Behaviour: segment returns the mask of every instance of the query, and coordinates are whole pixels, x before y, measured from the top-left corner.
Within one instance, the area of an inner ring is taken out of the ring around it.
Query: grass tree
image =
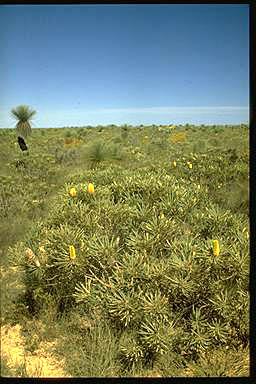
[[[36,111],[25,105],[20,105],[11,110],[11,115],[18,121],[16,125],[16,130],[17,134],[22,136],[25,138],[31,135],[32,131],[31,127],[30,122],[32,118],[36,113]]]

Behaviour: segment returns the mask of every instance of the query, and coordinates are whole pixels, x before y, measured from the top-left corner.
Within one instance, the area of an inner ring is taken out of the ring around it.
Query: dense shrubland
[[[129,127],[65,129],[61,137],[61,130],[36,130],[29,143],[30,155],[18,153],[9,155],[16,138],[10,130],[1,130],[7,153],[7,168],[2,174],[1,202],[1,218],[3,223],[21,214],[28,229],[14,241],[15,227],[12,243],[8,244],[3,236],[1,240],[7,251],[6,265],[18,265],[23,273],[24,294],[15,305],[24,305],[28,315],[38,318],[45,309],[52,305],[56,308],[56,319],[77,315],[89,321],[102,324],[104,333],[102,346],[98,345],[101,362],[105,344],[113,345],[109,351],[109,364],[113,366],[112,373],[100,371],[97,365],[90,375],[126,375],[143,374],[153,367],[163,376],[181,375],[186,367],[201,367],[200,375],[229,375],[226,363],[233,351],[248,347],[249,334],[249,275],[248,164],[248,128],[210,128],[180,127],[173,132],[163,127],[142,127],[138,129]],[[220,366],[205,363],[213,351],[219,351]],[[83,333],[80,356],[85,356],[86,345],[91,336],[89,331]],[[84,375],[89,368],[80,366],[69,368],[73,375]],[[219,240],[220,256],[213,255],[212,240]],[[87,192],[88,183],[94,183],[95,194]],[[70,245],[75,247],[75,257],[70,258]],[[70,197],[70,188],[76,188],[76,196]],[[239,375],[241,370],[238,363],[237,371],[232,374]]]

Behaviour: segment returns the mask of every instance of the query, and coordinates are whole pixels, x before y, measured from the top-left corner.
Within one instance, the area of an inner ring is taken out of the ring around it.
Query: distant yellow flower
[[[173,161],[173,165],[175,168],[177,164],[176,161]]]
[[[27,248],[25,252],[27,257],[30,261],[34,259],[35,257],[34,253],[33,252],[30,248]]]
[[[214,256],[219,256],[220,249],[219,248],[219,242],[218,240],[214,240],[213,243],[213,248]]]
[[[94,193],[94,185],[91,183],[89,183],[88,186],[88,192],[90,193]]]
[[[200,185],[198,185],[198,189],[200,189]]]
[[[74,197],[78,194],[77,193],[75,188],[71,188],[69,193],[70,195],[70,196]]]
[[[69,246],[70,255],[70,259],[73,260],[76,258],[76,254],[74,246]]]
[[[179,132],[175,134],[172,134],[169,138],[170,141],[174,144],[180,142],[185,142],[187,137],[186,136],[186,132],[182,131],[184,132]]]
[[[40,253],[45,254],[46,252],[43,246],[39,246],[39,249]]]
[[[33,252],[30,248],[27,248],[25,252],[29,262],[32,262],[33,261],[37,267],[40,267],[40,263],[39,260],[38,260]]]
[[[247,239],[249,239],[249,232],[245,230],[248,228],[244,227],[246,228],[243,228],[242,232],[245,233]]]

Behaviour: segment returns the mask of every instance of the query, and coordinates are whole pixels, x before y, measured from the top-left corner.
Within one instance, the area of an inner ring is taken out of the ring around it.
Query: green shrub
[[[240,219],[236,214],[209,202],[206,208],[196,185],[183,183],[161,172],[149,172],[145,169],[133,173],[125,172],[112,181],[107,172],[101,171],[95,195],[86,194],[85,173],[79,185],[73,184],[79,192],[75,198],[70,198],[66,192],[72,187],[68,184],[58,197],[45,224],[40,224],[34,234],[29,233],[27,243],[11,251],[17,263],[23,266],[25,273],[25,282],[35,308],[40,307],[48,294],[54,297],[61,312],[80,305],[87,314],[96,309],[103,319],[109,319],[119,332],[131,329],[136,330],[134,338],[121,347],[121,358],[133,364],[137,361],[166,353],[171,347],[175,352],[182,348],[196,356],[203,351],[218,345],[233,343],[238,346],[248,335],[248,316],[243,317],[242,313],[248,313],[248,281],[249,265],[248,244],[245,236],[241,235],[240,244],[234,244],[232,232]],[[215,259],[211,252],[211,239],[219,239],[221,244],[221,256]],[[28,262],[25,256],[25,247],[30,246],[36,258]],[[223,327],[223,333],[213,335],[215,321]],[[75,245],[76,257],[73,261],[69,255],[69,245]],[[39,241],[44,243],[46,252],[43,256],[38,250]],[[225,329],[236,329],[236,337],[231,337]],[[192,339],[194,323],[199,329]],[[88,172],[87,177],[93,182],[93,173]],[[195,214],[203,210],[204,217]],[[238,323],[237,312],[241,313]]]
[[[55,155],[55,160],[56,164],[71,164],[77,159],[78,155],[77,151],[74,149],[66,149],[62,150],[58,148],[56,148]]]
[[[73,133],[71,131],[67,130],[68,131],[65,131],[64,137],[69,138],[73,136]]]
[[[164,153],[159,145],[157,153],[150,152],[152,161],[142,168],[125,170],[120,166],[109,163],[107,169],[88,170],[81,166],[80,171],[66,176],[65,182],[49,204],[49,215],[28,230],[24,239],[8,249],[8,254],[13,264],[21,268],[26,289],[25,303],[32,314],[37,315],[52,299],[58,313],[78,311],[86,316],[97,313],[97,319],[108,327],[118,340],[106,335],[105,340],[110,340],[116,353],[106,364],[115,359],[121,364],[124,374],[151,365],[163,364],[163,372],[169,373],[167,367],[173,356],[179,356],[181,366],[185,360],[196,364],[204,354],[217,349],[236,348],[248,346],[249,328],[248,160],[248,150],[237,147],[228,149],[209,148],[205,139],[201,137],[192,152],[181,143],[169,153]],[[2,177],[4,188],[1,192],[3,220],[11,216],[6,206],[11,206],[12,193],[16,192],[27,210],[34,193],[35,183],[43,190],[48,187],[43,179],[39,180],[35,171],[39,169],[42,179],[54,157],[47,158],[39,154],[27,159],[27,169],[16,171],[16,177],[23,180],[12,184],[8,176]],[[89,145],[87,159],[99,163],[116,158],[121,147],[108,145],[101,140]],[[220,256],[213,256],[212,241],[217,239],[220,244]],[[91,194],[87,192],[88,183],[94,183],[95,193]],[[76,252],[76,258],[70,258],[69,248],[72,244]],[[142,149],[136,144],[132,154],[137,156]],[[70,197],[69,192],[71,187],[76,188],[77,196]],[[91,371],[103,376],[103,371],[95,367]],[[97,359],[94,351],[90,361]],[[188,168],[187,160],[191,162],[192,168]],[[45,251],[39,250],[39,245],[43,245]],[[210,371],[204,366],[204,374]],[[83,355],[88,356],[86,348]],[[70,163],[76,161],[70,157]],[[177,163],[174,169],[173,160]]]

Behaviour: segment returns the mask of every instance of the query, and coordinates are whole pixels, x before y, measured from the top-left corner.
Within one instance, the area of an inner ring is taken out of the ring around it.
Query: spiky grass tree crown
[[[11,110],[11,114],[18,122],[16,126],[16,131],[18,135],[22,135],[24,137],[28,137],[26,136],[31,135],[32,131],[30,124],[30,121],[32,118],[36,113],[36,111],[25,105],[20,105]]]

